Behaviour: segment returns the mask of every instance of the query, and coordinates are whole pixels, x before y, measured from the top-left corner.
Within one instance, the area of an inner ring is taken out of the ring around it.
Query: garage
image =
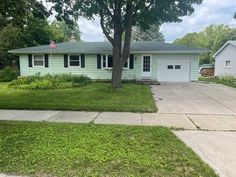
[[[160,58],[158,61],[157,78],[159,82],[190,82],[190,71],[191,73],[190,65],[191,67],[190,59],[174,58]]]

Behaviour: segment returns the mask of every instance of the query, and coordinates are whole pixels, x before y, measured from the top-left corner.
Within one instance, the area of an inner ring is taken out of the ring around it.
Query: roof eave
[[[145,54],[150,53],[159,54],[157,53],[164,54],[169,54],[167,53],[176,54],[181,54],[185,53],[192,54],[200,54],[207,53],[210,51],[208,50],[184,50],[174,51],[176,50],[170,51],[132,51],[132,49],[130,53],[139,54]],[[36,54],[34,53],[41,54],[48,53],[57,54],[72,53],[76,53],[74,52],[65,52],[61,51],[63,52],[45,51],[23,51],[11,50],[7,52],[10,52],[8,53],[19,54]],[[111,51],[94,51],[92,52],[78,52],[81,53],[89,54],[104,53],[111,53]]]
[[[228,41],[213,55],[213,58],[216,58],[219,53],[230,44],[231,45],[236,46],[233,42],[232,44],[232,41]]]

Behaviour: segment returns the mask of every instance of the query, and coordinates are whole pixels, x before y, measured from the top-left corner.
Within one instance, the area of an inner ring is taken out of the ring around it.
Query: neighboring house
[[[203,64],[200,68],[200,72],[201,76],[214,76],[214,72],[215,68],[214,70],[214,64]]]
[[[110,43],[106,42],[76,42],[72,43],[58,43],[56,49],[50,49],[49,45],[34,47],[12,50],[8,52],[18,54],[20,58],[20,71],[22,76],[33,75],[37,73],[46,74],[56,74],[61,73],[82,74],[94,79],[100,79],[102,80],[111,79],[113,62],[112,61],[112,47]],[[125,63],[123,73],[122,79],[133,80],[148,80],[164,82],[189,82],[198,80],[199,60],[199,54],[207,52],[209,50],[172,44],[151,41],[147,42],[133,42],[131,45],[131,54],[127,62]]]
[[[215,76],[232,75],[236,76],[236,41],[228,41],[224,46],[219,49],[213,57],[215,58]]]

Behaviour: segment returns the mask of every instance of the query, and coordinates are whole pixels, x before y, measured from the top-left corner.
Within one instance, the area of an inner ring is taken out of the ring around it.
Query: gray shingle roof
[[[52,53],[56,54],[56,53],[60,54],[69,53],[81,53],[88,54],[107,53],[111,53],[112,51],[112,45],[108,42],[73,42],[69,43],[57,43],[57,48],[53,49],[51,49],[51,51],[49,45],[38,46],[11,50],[8,52],[17,54],[38,53],[48,53],[52,52]],[[154,41],[146,41],[144,42],[132,42],[131,45],[131,52],[134,53],[143,53],[147,52],[160,53],[205,53],[209,51],[206,49],[192,47],[167,43],[158,42]]]
[[[213,56],[214,57],[216,57],[224,48],[230,44],[234,46],[236,46],[236,41],[231,40],[227,41]]]

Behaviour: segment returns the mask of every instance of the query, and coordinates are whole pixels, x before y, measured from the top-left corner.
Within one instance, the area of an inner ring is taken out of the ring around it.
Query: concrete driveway
[[[189,146],[207,163],[216,171],[216,173],[220,175],[220,177],[235,177],[236,175],[236,132],[227,132],[205,131],[175,131],[174,133],[183,141]]]
[[[170,117],[172,114],[172,122],[183,122],[183,120],[191,122],[198,130],[191,128],[192,131],[187,130],[181,131],[173,131],[177,136],[189,146],[207,163],[222,177],[236,177],[236,132],[232,132],[228,130],[236,131],[236,89],[221,85],[214,84],[193,83],[189,84],[164,84],[157,86],[152,86],[152,91],[157,105],[159,109],[158,116]],[[186,129],[186,124],[182,124],[182,127]],[[212,130],[210,131],[201,131],[203,130]]]
[[[215,84],[193,83],[188,84],[164,84],[156,86],[152,86],[152,91],[154,95],[155,100],[159,110],[158,114],[167,116],[171,115],[175,115],[175,118],[181,117],[185,116],[190,121],[198,128],[208,130],[236,130],[236,89],[221,85]]]

